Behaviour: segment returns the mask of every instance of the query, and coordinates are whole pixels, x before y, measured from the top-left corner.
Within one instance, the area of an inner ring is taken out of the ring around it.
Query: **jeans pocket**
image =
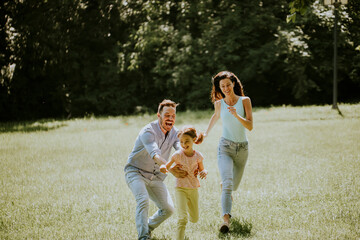
[[[247,151],[248,151],[249,146],[247,142],[242,144],[242,148]]]
[[[219,145],[219,149],[230,149],[231,148],[230,144],[224,143],[223,143]]]

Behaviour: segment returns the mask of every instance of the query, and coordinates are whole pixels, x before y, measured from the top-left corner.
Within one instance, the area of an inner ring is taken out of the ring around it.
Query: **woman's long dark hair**
[[[221,71],[212,78],[212,84],[211,99],[213,103],[216,101],[221,99],[225,97],[220,88],[220,81],[224,79],[229,79],[235,84],[233,90],[234,88],[234,93],[239,96],[245,96],[244,94],[243,87],[240,81],[234,73],[227,71]]]

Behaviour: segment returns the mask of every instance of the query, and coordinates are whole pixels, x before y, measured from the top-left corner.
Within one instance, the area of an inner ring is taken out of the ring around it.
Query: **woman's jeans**
[[[136,226],[138,234],[138,239],[150,239],[149,232],[157,227],[164,221],[172,215],[174,211],[174,205],[170,195],[163,181],[157,180],[150,180],[142,176],[140,172],[135,170],[132,168],[125,172],[125,179],[128,186],[131,190],[135,198],[136,202]],[[149,198],[153,201],[159,209],[154,215],[148,218],[149,202]]]
[[[248,142],[243,142],[239,143],[228,140],[221,137],[218,150],[218,166],[222,182],[221,204],[222,206],[222,216],[228,213],[231,217],[232,200],[231,196],[233,191],[237,190],[239,186],[241,181],[248,156]]]

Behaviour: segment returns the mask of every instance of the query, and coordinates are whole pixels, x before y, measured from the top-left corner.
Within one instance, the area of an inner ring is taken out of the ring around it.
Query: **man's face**
[[[158,113],[159,122],[162,129],[166,131],[170,131],[174,125],[175,124],[176,112],[176,108],[172,107],[169,107],[165,106],[162,111],[161,114]]]

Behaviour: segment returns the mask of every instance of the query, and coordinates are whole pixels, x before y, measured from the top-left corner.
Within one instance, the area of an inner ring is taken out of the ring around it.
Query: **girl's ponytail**
[[[194,142],[196,144],[201,144],[204,139],[204,134],[203,133],[199,133],[198,135],[197,133],[197,136]]]

